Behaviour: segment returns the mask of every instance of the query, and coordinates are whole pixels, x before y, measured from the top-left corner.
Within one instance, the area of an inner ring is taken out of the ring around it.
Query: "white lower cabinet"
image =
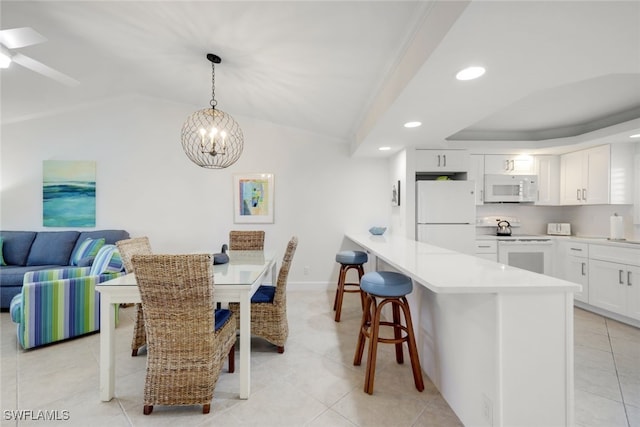
[[[606,247],[599,245],[591,245],[590,249],[589,272],[589,304],[633,319],[640,320],[640,259],[638,255],[640,251],[632,249]],[[622,262],[612,262],[612,259]]]
[[[494,262],[498,262],[497,249],[497,241],[493,240],[476,240],[475,255],[478,257],[489,260]]]
[[[585,303],[589,303],[589,268],[588,245],[584,243],[565,242],[561,241],[558,245],[558,262],[560,266],[558,273],[559,277],[565,280],[582,285],[582,291],[573,295],[575,299]]]

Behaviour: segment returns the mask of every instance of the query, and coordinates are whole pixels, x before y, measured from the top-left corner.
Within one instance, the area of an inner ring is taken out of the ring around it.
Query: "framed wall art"
[[[392,196],[391,198],[392,206],[400,206],[400,191],[401,181],[399,180],[394,184],[392,186]]]
[[[234,209],[234,223],[274,223],[274,176],[270,173],[255,173],[253,174],[234,174],[233,179]]]
[[[43,164],[43,227],[95,227],[96,223],[96,161],[67,161],[45,160]]]

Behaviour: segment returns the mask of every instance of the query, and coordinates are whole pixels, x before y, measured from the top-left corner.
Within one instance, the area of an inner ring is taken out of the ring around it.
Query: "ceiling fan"
[[[8,68],[12,61],[24,67],[68,86],[78,86],[80,82],[34,59],[20,53],[13,52],[12,50],[48,41],[47,39],[36,31],[29,27],[16,28],[4,30],[0,30],[0,68]]]

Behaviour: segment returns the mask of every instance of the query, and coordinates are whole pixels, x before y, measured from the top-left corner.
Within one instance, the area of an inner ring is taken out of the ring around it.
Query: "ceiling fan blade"
[[[44,42],[48,40],[39,33],[29,27],[20,27],[22,28],[9,29],[0,31],[0,43],[10,49],[19,48]]]
[[[78,86],[80,82],[60,72],[49,67],[42,63],[22,54],[19,53],[12,56],[12,61],[35,72],[50,78],[68,86]]]

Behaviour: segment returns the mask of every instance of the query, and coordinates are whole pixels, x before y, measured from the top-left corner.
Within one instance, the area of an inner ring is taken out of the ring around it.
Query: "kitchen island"
[[[580,291],[580,285],[426,244],[401,236],[373,236],[369,234],[347,233],[346,237],[370,254],[369,270],[398,270],[414,280],[414,290],[409,296],[422,367],[464,425],[478,426],[557,426],[574,424],[573,342],[573,294]]]

